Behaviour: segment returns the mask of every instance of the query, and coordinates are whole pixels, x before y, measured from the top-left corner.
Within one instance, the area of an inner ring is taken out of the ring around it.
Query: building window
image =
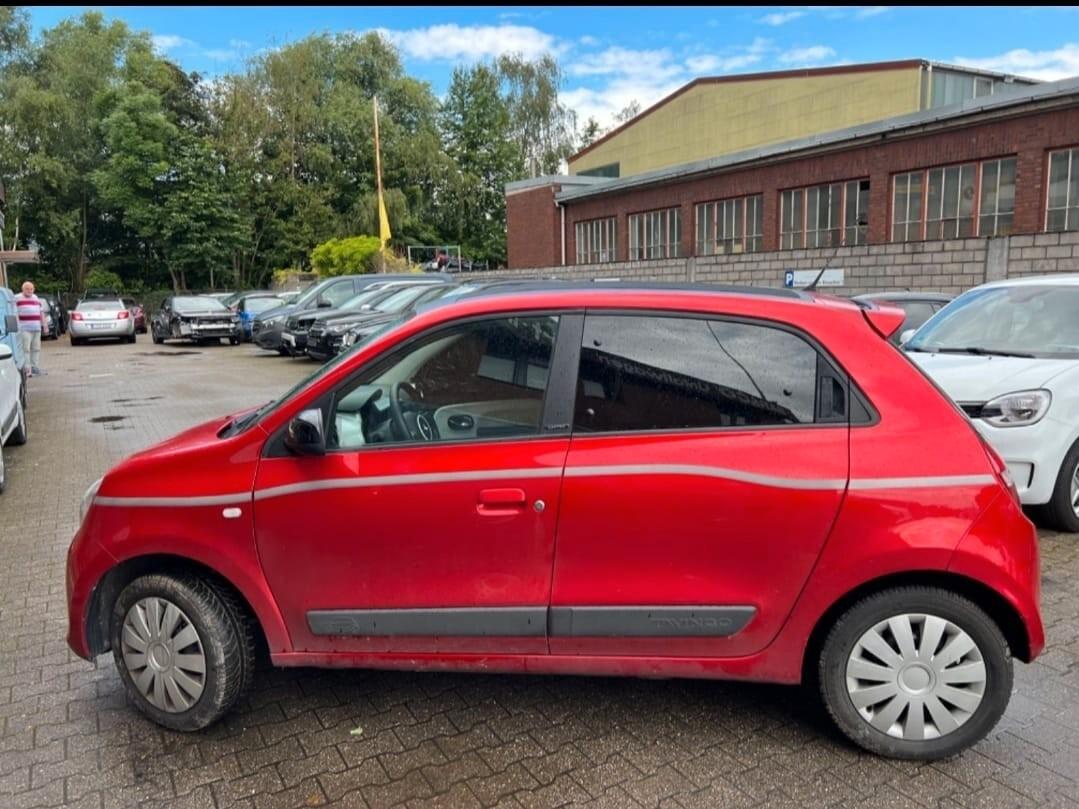
[[[604,263],[616,261],[615,237],[616,230],[614,217],[576,223],[576,264]]]
[[[620,162],[616,162],[584,170],[577,172],[577,176],[591,177],[618,178],[620,175]]]
[[[628,219],[629,231],[629,260],[635,260],[672,258],[681,256],[681,209],[676,207],[663,210],[631,215]]]
[[[1067,150],[1050,153],[1049,170],[1049,181],[1046,216],[1046,231],[1079,230],[1079,147]]]
[[[895,175],[893,191],[892,241],[910,241],[926,239],[952,239],[973,236],[1005,235],[1011,231],[1014,210],[1016,158],[994,160],[938,168]]]
[[[763,225],[763,195],[752,196],[700,204],[696,206],[696,255],[728,254],[760,251],[762,247]]]
[[[846,182],[785,191],[781,193],[780,248],[785,249],[807,247],[814,248],[865,243],[868,218],[869,180],[855,180]]]

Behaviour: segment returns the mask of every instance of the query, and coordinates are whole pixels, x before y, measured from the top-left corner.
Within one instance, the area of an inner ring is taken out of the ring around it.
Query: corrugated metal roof
[[[1079,103],[1079,76],[1063,80],[1033,85],[1014,85],[1006,91],[989,96],[810,136],[625,177],[608,179],[598,177],[602,182],[583,188],[564,191],[555,195],[558,202],[569,202],[581,199],[728,169],[743,164],[786,156],[793,156],[800,152],[862,139],[882,136],[936,123],[945,123],[973,116],[1028,104],[1054,101],[1074,95]]]
[[[553,185],[570,186],[589,186],[604,182],[609,178],[582,175],[543,175],[536,177],[512,182],[505,184],[505,190],[507,194],[512,192]]]

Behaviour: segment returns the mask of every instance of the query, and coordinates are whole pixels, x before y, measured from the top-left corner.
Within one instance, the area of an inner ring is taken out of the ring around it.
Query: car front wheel
[[[254,665],[253,641],[240,604],[225,588],[193,575],[149,575],[137,578],[123,589],[113,607],[111,626],[111,643],[115,661],[129,696],[143,713],[160,725],[178,731],[197,731],[215,722],[231,709],[248,685]]]
[[[1059,471],[1050,501],[1037,509],[1036,516],[1050,527],[1070,533],[1079,533],[1079,442],[1076,442],[1069,450]]]
[[[826,708],[841,731],[856,744],[872,752],[896,758],[930,760],[956,755],[982,739],[996,724],[1009,702],[1013,676],[1010,650],[999,628],[975,603],[951,591],[925,587],[900,587],[877,593],[854,604],[836,622],[825,641],[819,662],[819,685]]]

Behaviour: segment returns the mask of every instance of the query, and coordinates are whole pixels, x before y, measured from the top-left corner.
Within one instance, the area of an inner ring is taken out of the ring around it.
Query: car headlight
[[[992,399],[983,406],[980,417],[992,426],[1003,427],[1031,426],[1041,420],[1049,409],[1052,399],[1051,393],[1047,390],[1032,390],[1011,393]]]
[[[261,320],[262,324],[266,326],[274,326],[282,324],[285,321],[286,317],[285,315],[279,315],[277,316],[265,318]]]
[[[81,501],[79,511],[79,524],[81,525],[84,520],[89,509],[101,485],[103,478],[97,478],[91,485],[84,494]]]
[[[341,334],[349,330],[353,326],[346,324],[343,324],[330,327],[326,330],[333,334]]]

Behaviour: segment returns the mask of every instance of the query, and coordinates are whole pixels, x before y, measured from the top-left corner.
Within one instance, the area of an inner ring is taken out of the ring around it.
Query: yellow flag
[[[378,196],[379,218],[379,237],[382,250],[385,250],[387,243],[391,237],[391,231],[384,200],[380,192]]]

